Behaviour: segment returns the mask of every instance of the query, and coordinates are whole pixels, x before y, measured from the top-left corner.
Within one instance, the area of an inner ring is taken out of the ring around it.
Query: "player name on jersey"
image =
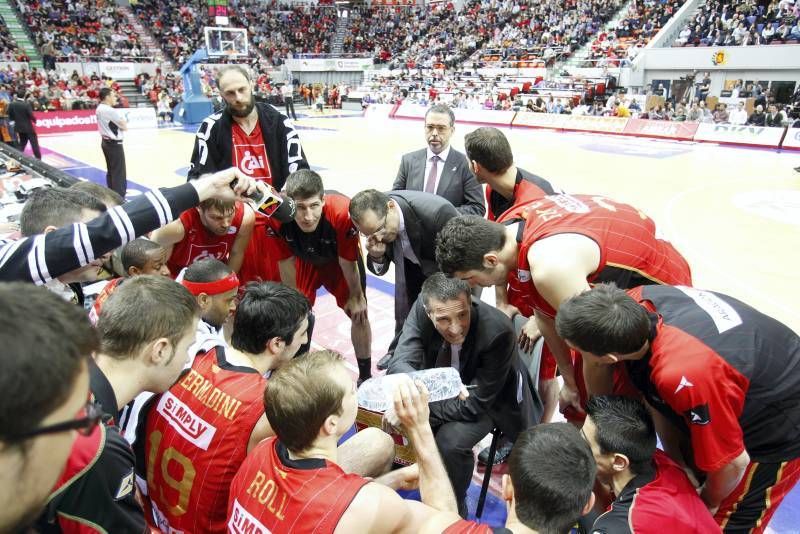
[[[213,384],[194,369],[190,369],[189,373],[179,382],[179,385],[197,398],[202,404],[221,415],[230,421],[234,420],[239,409],[242,405],[241,401],[217,388]]]

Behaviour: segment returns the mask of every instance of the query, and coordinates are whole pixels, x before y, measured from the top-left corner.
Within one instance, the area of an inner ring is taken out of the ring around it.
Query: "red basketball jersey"
[[[226,361],[223,347],[218,346],[196,357],[192,366],[169,390],[160,396],[147,415],[145,464],[148,492],[156,526],[163,532],[181,531],[195,534],[224,532],[230,483],[246,456],[248,443],[255,425],[264,413],[263,396],[266,381],[255,369],[232,365]]]
[[[297,532],[333,533],[341,518],[358,492],[368,481],[360,476],[346,473],[337,465],[324,459],[290,459],[286,448],[275,438],[270,438],[256,446],[235,477],[231,486],[228,514],[228,533],[258,533],[289,534]]]
[[[656,237],[655,223],[643,213],[634,207],[599,196],[561,194],[548,196],[525,205],[520,214],[525,223],[518,238],[519,246],[517,272],[518,286],[509,286],[509,302],[514,303],[520,297],[511,293],[524,292],[524,300],[530,303],[534,309],[553,317],[556,312],[537,291],[531,278],[531,271],[528,261],[528,251],[536,241],[558,234],[573,233],[585,236],[596,242],[600,249],[600,260],[597,270],[586,278],[589,283],[613,281],[622,289],[651,284],[691,285],[691,273],[687,262],[671,244]]]
[[[97,296],[89,313],[89,319],[92,325],[96,325],[102,308],[105,302],[117,288],[125,278],[120,277],[110,280],[103,288]]]
[[[202,223],[198,210],[194,208],[187,210],[180,215],[180,220],[185,230],[184,238],[173,246],[172,253],[167,263],[173,277],[177,276],[180,270],[199,260],[210,257],[218,259],[224,262],[228,260],[232,248],[241,226],[244,213],[244,205],[240,202],[236,202],[233,220],[226,235],[220,236],[209,232]]]

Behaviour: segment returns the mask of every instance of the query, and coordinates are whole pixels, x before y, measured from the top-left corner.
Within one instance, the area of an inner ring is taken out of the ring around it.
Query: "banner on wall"
[[[614,133],[618,134],[623,133],[629,119],[625,118],[581,115],[563,115],[565,119],[563,128],[568,130],[591,131],[606,133]]]
[[[675,139],[684,140],[693,140],[700,124],[693,122],[675,122],[654,120],[634,119],[630,119],[625,126],[623,133],[627,135],[632,135]]]
[[[106,63],[100,62],[98,66],[99,73],[108,76],[115,80],[133,80],[136,75],[136,63]]]
[[[786,133],[782,146],[783,148],[787,148],[800,149],[800,128],[789,128]]]
[[[779,147],[784,134],[785,129],[781,128],[738,125],[706,124],[704,123],[699,125],[697,132],[693,140],[758,146]]]
[[[117,111],[121,113],[128,124],[128,128],[132,129],[151,128],[157,128],[158,124],[155,109],[152,107],[148,107],[144,108],[121,108]]]
[[[94,110],[74,110],[72,111],[44,112],[34,112],[34,116],[36,120],[36,130],[38,135],[59,134],[83,131],[98,131],[96,115]]]
[[[515,126],[520,126],[557,129],[563,129],[566,119],[570,116],[557,114],[526,112],[519,112],[514,119],[513,124]]]

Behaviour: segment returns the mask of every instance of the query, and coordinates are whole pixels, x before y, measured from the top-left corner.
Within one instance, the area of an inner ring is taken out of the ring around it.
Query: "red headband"
[[[239,287],[239,281],[237,273],[233,272],[226,277],[216,281],[210,282],[192,282],[184,279],[181,283],[185,287],[195,296],[204,293],[211,296],[216,295],[235,289]]]

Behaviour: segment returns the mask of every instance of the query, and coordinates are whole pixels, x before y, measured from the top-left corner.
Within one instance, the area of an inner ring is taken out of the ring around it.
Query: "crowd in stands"
[[[89,59],[111,61],[141,61],[150,60],[145,55],[140,37],[112,0],[34,0],[18,4],[23,19],[29,28],[47,64],[57,59],[64,61],[76,61]]]
[[[45,71],[34,68],[30,70],[13,70],[10,66],[4,69],[0,69],[0,100],[10,101],[13,97],[21,92],[31,104],[34,111],[55,111],[71,109],[91,109],[96,107],[99,102],[99,91],[104,87],[109,87],[119,92],[120,86],[113,80],[105,76],[99,76],[95,74],[88,76],[81,76],[75,71],[70,75],[60,74],[56,71]],[[120,103],[121,107],[127,107],[128,103],[124,96],[120,94]]]
[[[675,41],[673,46],[743,46],[794,43],[800,42],[800,0],[773,0],[769,3],[750,0],[714,0],[706,3],[692,16]]]
[[[600,66],[619,67],[631,62],[656,34],[682,6],[684,0],[645,0],[633,2],[624,16],[615,29],[598,34],[596,39],[592,42],[591,49],[588,59],[589,66]]]
[[[482,55],[483,60],[489,59],[524,62],[538,59],[542,63],[524,66],[538,67],[551,63],[554,59],[567,57],[599,31],[602,26],[615,14],[624,2],[620,0],[570,0],[566,2],[544,2],[530,5],[522,4],[515,4],[512,9],[512,20],[500,32],[496,31],[487,48],[498,47]]]
[[[16,61],[23,62],[27,62],[28,58],[24,51],[19,47],[11,34],[9,33],[8,28],[2,16],[0,16],[0,61],[14,62]]]
[[[330,41],[336,25],[335,11],[332,7],[302,6],[295,7],[280,5],[276,2],[267,3],[256,0],[242,0],[229,8],[230,27],[243,27],[249,30],[250,46],[258,50],[260,54],[274,65],[280,65],[286,58],[299,53],[330,53]],[[198,49],[204,46],[204,27],[215,25],[209,18],[206,7],[198,4],[191,5],[175,0],[141,0],[132,8],[145,26],[149,28],[169,58],[178,66],[182,64]]]

